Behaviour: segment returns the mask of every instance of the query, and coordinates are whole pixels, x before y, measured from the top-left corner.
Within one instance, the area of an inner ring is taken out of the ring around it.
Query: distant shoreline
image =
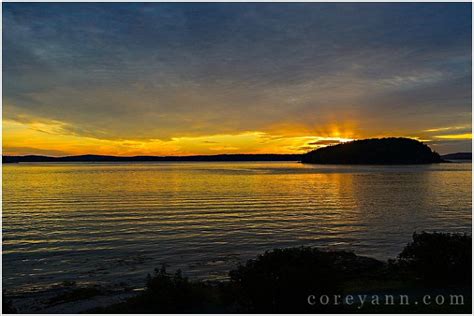
[[[83,155],[75,156],[55,157],[34,155],[20,156],[3,156],[2,163],[42,162],[210,162],[231,161],[235,162],[242,161],[300,161],[302,156],[301,154],[220,154],[218,155],[204,155],[182,156],[130,156],[126,157],[98,155]]]
[[[124,156],[92,155],[84,155],[57,157],[37,155],[13,156],[2,156],[2,163],[18,163],[41,162],[227,162],[256,162],[260,161],[264,162],[273,161],[301,161],[304,154],[220,154],[216,155],[202,155],[180,156]],[[462,161],[464,162],[472,160],[465,158],[471,157],[471,153],[457,153],[451,154],[441,155],[441,158],[451,161]]]

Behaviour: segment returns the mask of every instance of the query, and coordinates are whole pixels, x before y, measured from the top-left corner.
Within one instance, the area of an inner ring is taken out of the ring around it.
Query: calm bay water
[[[12,293],[47,288],[66,281],[111,285],[122,281],[137,287],[143,286],[145,275],[163,263],[169,265],[171,270],[181,268],[185,275],[196,278],[221,279],[231,267],[268,249],[303,245],[352,250],[359,254],[384,259],[396,256],[410,239],[413,231],[432,230],[471,233],[471,163],[459,163],[419,166],[336,166],[306,165],[293,162],[235,163],[210,163],[15,164],[3,166],[3,286]]]

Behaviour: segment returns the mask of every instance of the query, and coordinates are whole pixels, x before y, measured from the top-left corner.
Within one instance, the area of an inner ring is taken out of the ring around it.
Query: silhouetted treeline
[[[458,152],[460,153],[455,153],[443,155],[441,156],[443,159],[450,160],[472,160],[472,153],[470,152]]]
[[[192,162],[197,161],[209,162],[230,161],[301,161],[301,155],[297,154],[220,154],[218,155],[205,155],[183,156],[132,156],[128,157],[97,155],[86,155],[59,157],[41,156],[36,155],[18,156],[3,156],[3,163],[37,162],[175,162],[184,162],[188,161]]]
[[[453,159],[471,160],[471,153],[458,153],[441,156],[437,153],[432,151],[428,146],[416,140],[405,138],[385,138],[381,139],[371,139],[361,140],[320,148],[305,154],[230,154],[208,155],[178,156],[128,156],[86,155],[55,157],[35,155],[17,156],[3,156],[2,163],[36,162],[187,162],[248,161],[301,161],[305,163],[326,164],[419,164],[444,162],[443,158],[448,160]]]
[[[407,138],[383,138],[381,139],[372,139],[358,140],[346,143],[320,148],[310,152],[302,156],[302,162],[306,163],[325,164],[423,164],[444,162],[438,153],[432,151],[427,145],[415,140]]]
[[[121,303],[104,308],[98,308],[89,312],[98,313],[335,313],[390,313],[471,313],[472,236],[457,234],[432,233],[413,234],[413,241],[407,245],[396,259],[385,262],[343,251],[325,251],[307,247],[280,249],[266,252],[229,273],[230,280],[222,282],[191,281],[182,275],[181,271],[171,274],[163,267],[152,276],[148,276],[144,292]],[[409,295],[410,304],[375,305],[371,303],[373,294],[383,297],[387,295],[393,295],[397,303],[399,294]],[[339,295],[340,302],[345,295],[366,295],[368,299],[362,307],[358,304],[334,304],[334,297]],[[446,297],[446,304],[421,304],[424,295],[429,295],[433,298],[440,294]],[[308,295],[313,295],[317,298],[325,295],[331,298],[331,304],[322,304],[320,300],[313,305],[308,303]],[[450,295],[463,295],[463,304],[449,304]]]

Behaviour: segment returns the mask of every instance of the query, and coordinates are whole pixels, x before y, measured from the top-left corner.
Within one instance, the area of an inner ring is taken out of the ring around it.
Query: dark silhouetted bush
[[[146,288],[144,292],[121,303],[113,305],[107,308],[99,308],[92,311],[96,313],[190,313],[198,311],[204,313],[212,313],[216,308],[223,309],[218,300],[219,299],[218,290],[219,286],[204,282],[190,282],[187,277],[183,277],[179,269],[174,275],[167,272],[164,266],[160,270],[156,269],[154,276],[148,275],[146,283]]]
[[[5,314],[13,314],[17,313],[17,311],[15,307],[13,305],[12,301],[6,298],[5,295],[2,295],[2,313]]]
[[[467,235],[443,233],[413,233],[413,241],[408,244],[399,255],[399,264],[414,271],[417,275],[427,282],[440,285],[447,284],[471,284],[472,266],[472,237]]]
[[[374,259],[358,256],[352,253],[343,251],[322,251],[315,248],[302,247],[298,248],[276,249],[263,254],[230,272],[230,281],[209,283],[209,282],[190,281],[178,272],[174,274],[167,273],[164,267],[148,278],[145,292],[122,303],[90,311],[96,313],[302,313],[365,312],[369,313],[408,312],[433,313],[446,312],[469,312],[471,307],[471,236],[456,234],[422,233],[413,235],[413,241],[407,245],[396,260],[390,260],[388,264]],[[426,294],[464,294],[466,304],[461,306],[440,305],[371,306],[367,304],[361,311],[353,305],[318,304],[311,306],[307,301],[309,295],[326,296],[371,293],[382,295],[387,293],[410,294],[411,298],[420,300]]]
[[[352,278],[359,278],[369,271],[373,272],[381,267],[382,263],[373,259],[357,256],[352,253],[341,251],[324,252],[314,248],[300,247],[302,248],[276,249],[259,256],[254,260],[250,260],[244,265],[235,270],[230,272],[231,282],[239,291],[239,305],[252,312],[278,313],[285,312],[314,312],[315,308],[308,304],[307,299],[309,294],[318,295],[322,294],[329,295],[342,293],[342,284]],[[319,311],[327,311],[326,309],[334,309],[334,305],[330,307],[319,306]]]

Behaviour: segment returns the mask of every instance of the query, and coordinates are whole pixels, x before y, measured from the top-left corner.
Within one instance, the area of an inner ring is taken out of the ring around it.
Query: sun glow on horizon
[[[76,155],[80,154],[131,155],[185,155],[235,153],[301,153],[325,146],[357,139],[389,137],[408,137],[427,142],[435,150],[446,153],[472,151],[471,96],[471,23],[470,4],[425,4],[414,7],[402,4],[367,6],[362,10],[348,4],[327,5],[314,3],[281,6],[277,4],[197,5],[156,3],[138,4],[51,4],[5,3],[3,13],[4,68],[3,103],[3,150],[5,154]],[[351,19],[343,18],[346,6],[351,13]]]
[[[322,132],[317,130],[311,135],[306,135],[310,132],[304,129],[298,134],[296,127],[292,126],[287,133],[283,130],[259,131],[250,131],[220,134],[179,136],[168,139],[103,139],[81,135],[60,122],[35,120],[22,122],[13,120],[3,119],[3,155],[27,155],[31,154],[57,156],[91,154],[123,156],[149,155],[168,156],[204,155],[225,154],[301,154],[318,148],[365,138],[395,136],[393,135],[364,135],[355,137],[355,133],[346,128],[340,128],[332,124]],[[436,145],[437,140],[447,141],[472,139],[472,133],[451,134],[426,136],[426,130],[419,135],[408,136],[400,134],[397,136],[410,138]],[[448,131],[453,128],[446,127],[428,130],[432,133],[439,131]],[[324,134],[324,136],[317,135],[317,131]]]
[[[168,140],[152,139],[102,139],[80,135],[68,130],[59,122],[20,122],[12,120],[3,120],[3,155],[24,155],[33,154],[57,156],[88,154],[97,154],[122,156],[139,155],[157,155],[166,156],[211,154],[231,154],[235,153],[252,154],[274,153],[281,154],[303,153],[320,147],[354,140],[352,138],[333,136],[319,136],[297,135],[293,131],[287,135],[283,133],[275,134],[259,131],[249,131],[237,133],[174,137]]]

